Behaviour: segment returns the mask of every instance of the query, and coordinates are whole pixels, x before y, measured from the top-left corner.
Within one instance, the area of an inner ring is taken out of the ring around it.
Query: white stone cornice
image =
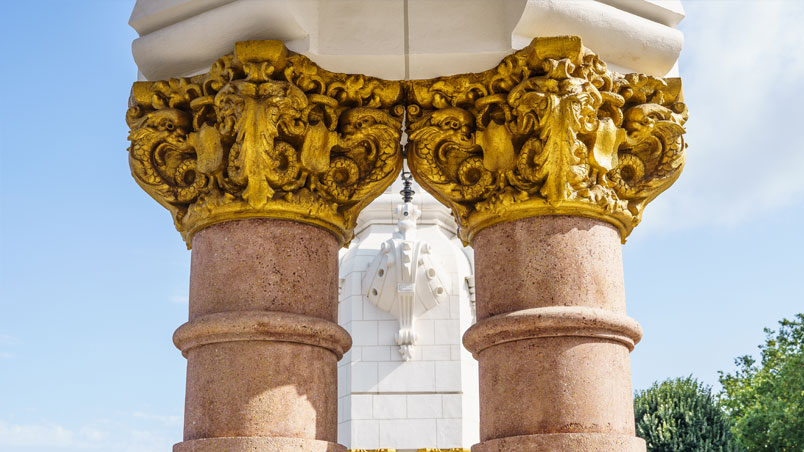
[[[359,73],[390,79],[412,79],[481,71],[491,68],[513,49],[519,48],[536,36],[579,34],[583,42],[617,70],[663,76],[672,71],[683,44],[682,34],[673,27],[684,17],[679,0],[282,0],[137,0],[129,23],[141,34],[132,44],[132,51],[143,77],[152,80],[205,72],[218,57],[231,52],[235,42],[245,40],[276,39],[284,41],[290,50],[304,54],[326,69],[338,72]]]
[[[683,43],[683,35],[679,30],[636,14],[641,11],[635,4],[653,4],[646,1],[632,1],[628,2],[609,0],[605,2],[582,0],[528,0],[519,22],[513,30],[513,47],[518,48],[526,47],[534,36],[577,35],[581,37],[585,45],[617,70],[624,72],[638,72],[656,76],[665,76],[672,70],[680,54]],[[620,9],[617,5],[629,5],[629,10]]]

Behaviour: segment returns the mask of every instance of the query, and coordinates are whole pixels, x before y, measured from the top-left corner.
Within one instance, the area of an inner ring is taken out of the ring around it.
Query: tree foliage
[[[782,319],[778,332],[765,328],[766,344],[760,345],[761,361],[758,365],[750,356],[739,357],[735,361],[738,368],[734,374],[720,374],[720,381],[725,389],[720,399],[735,421],[734,431],[746,452],[804,452],[804,314],[799,314],[792,320]]]
[[[727,414],[721,408],[711,389],[691,377],[670,379],[660,383],[654,383],[650,389],[638,391],[635,397],[635,415],[637,435],[646,440],[648,452],[730,452],[737,451],[735,439],[730,430],[731,424]]]

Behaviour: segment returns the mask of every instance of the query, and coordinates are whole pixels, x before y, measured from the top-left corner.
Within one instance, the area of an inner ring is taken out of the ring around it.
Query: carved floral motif
[[[583,47],[578,37],[536,38],[528,47],[505,58],[497,67],[486,72],[407,82],[406,88],[409,135],[406,153],[412,174],[423,187],[452,209],[461,227],[461,238],[468,244],[478,230],[497,223],[537,215],[579,215],[602,219],[618,227],[624,240],[640,220],[644,206],[673,183],[680,174],[684,161],[683,125],[688,115],[682,100],[680,80],[610,72],[594,53]]]
[[[680,80],[611,72],[577,37],[536,38],[528,47],[507,57],[496,67],[486,72],[404,82],[386,81],[365,76],[327,72],[302,55],[290,54],[280,41],[252,41],[236,43],[234,54],[221,57],[205,75],[134,84],[128,112],[131,172],[141,187],[172,213],[177,228],[190,246],[194,232],[220,221],[257,217],[285,218],[319,225],[332,231],[344,244],[350,241],[358,212],[390,184],[402,168],[402,117],[406,112],[408,128],[407,160],[417,182],[452,210],[461,228],[460,236],[468,245],[477,231],[496,223],[537,215],[578,215],[601,219],[617,226],[624,241],[640,220],[645,205],[672,184],[680,174],[685,158],[683,134],[688,111],[682,100]]]
[[[390,184],[402,167],[401,136],[402,93],[400,84],[358,75],[337,74],[323,70],[302,55],[291,55],[280,41],[253,41],[236,43],[234,54],[220,58],[206,75],[152,82],[135,82],[126,119],[130,127],[130,164],[133,176],[141,187],[172,213],[176,226],[189,246],[194,232],[219,221],[255,217],[267,217],[293,219],[329,228],[344,243],[350,240],[358,212]]]

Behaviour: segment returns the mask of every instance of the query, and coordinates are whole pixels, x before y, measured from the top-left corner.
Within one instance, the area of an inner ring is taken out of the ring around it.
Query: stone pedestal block
[[[337,362],[352,344],[348,333],[337,325],[337,255],[339,244],[333,234],[321,228],[293,221],[269,219],[250,219],[222,223],[205,228],[194,236],[190,291],[190,320],[175,332],[174,341],[188,361],[184,441],[174,446],[174,452],[238,451],[261,452],[305,450],[326,452],[345,451],[337,442]]]
[[[563,450],[577,452],[644,452],[646,443],[635,436],[629,354],[641,336],[640,325],[625,315],[625,296],[619,233],[616,228],[600,220],[568,216],[539,216],[498,224],[478,232],[475,238],[477,309],[478,322],[464,335],[464,344],[479,361],[480,385],[480,444],[474,446],[473,452],[523,451],[542,452]]]

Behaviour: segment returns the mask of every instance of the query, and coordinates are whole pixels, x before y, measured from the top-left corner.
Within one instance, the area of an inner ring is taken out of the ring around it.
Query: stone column
[[[453,209],[463,240],[475,248],[478,322],[464,334],[464,344],[479,362],[480,394],[480,441],[472,452],[534,451],[644,452],[646,443],[635,436],[629,354],[641,336],[640,326],[626,315],[620,244],[639,221],[645,205],[675,181],[684,163],[683,125],[687,118],[678,80],[609,72],[595,54],[582,46],[578,37],[538,38],[490,71],[408,83],[409,142],[407,152],[410,169],[421,185]]]
[[[299,222],[273,219],[245,219],[216,224],[199,231],[194,237],[190,286],[190,320],[175,332],[174,341],[188,360],[184,442],[177,445],[174,451],[276,451],[299,450],[329,451],[344,450],[337,444],[337,362],[352,343],[348,333],[337,325],[337,263],[338,241],[329,231]]]
[[[337,441],[337,362],[352,344],[348,333],[337,324],[338,249],[350,240],[358,212],[392,183],[401,168],[401,84],[358,75],[335,74],[321,69],[303,56],[290,54],[279,41],[250,41],[236,44],[234,54],[221,57],[205,75],[134,84],[127,120],[131,128],[129,153],[132,175],[141,187],[172,213],[175,224],[192,251],[189,321],[177,330],[173,340],[188,361],[184,441],[174,446],[174,452],[213,452],[346,451]]]
[[[645,451],[644,441],[635,436],[629,353],[641,336],[639,324],[625,315],[625,301],[619,232],[609,224],[595,219],[571,216],[537,216],[498,224],[478,232],[475,239],[477,307],[478,323],[464,335],[464,344],[479,360],[481,413],[481,444],[475,447],[475,452],[514,450],[539,451]]]

